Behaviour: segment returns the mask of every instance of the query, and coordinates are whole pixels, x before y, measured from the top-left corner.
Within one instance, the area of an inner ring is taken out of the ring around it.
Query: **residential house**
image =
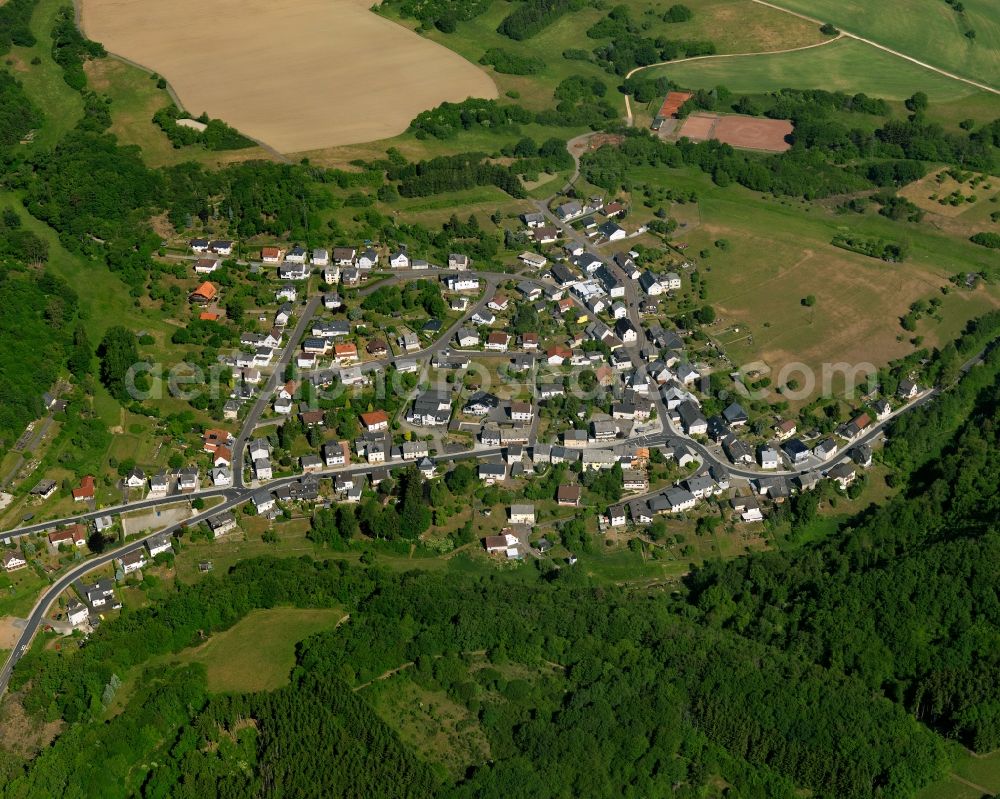
[[[65,611],[67,620],[73,627],[77,627],[87,622],[89,618],[89,610],[84,604],[76,600],[71,600],[66,606]]]
[[[892,406],[886,399],[880,399],[874,404],[873,409],[876,415],[876,419],[879,421],[883,421],[889,418],[892,413]]]
[[[229,240],[214,240],[209,242],[208,250],[216,255],[225,256],[230,256],[233,251],[233,242]]]
[[[94,608],[103,607],[111,603],[112,605],[116,604],[114,593],[114,581],[108,578],[104,578],[91,585],[84,585],[83,592],[87,602]]]
[[[254,504],[257,514],[261,515],[274,509],[276,504],[275,499],[269,491],[263,489],[253,492],[251,499]]]
[[[478,391],[470,397],[463,409],[463,413],[475,416],[484,416],[499,406],[499,398],[489,392]]]
[[[739,403],[734,402],[723,410],[722,415],[728,425],[733,428],[745,425],[748,420],[748,416],[746,412]]]
[[[509,346],[510,336],[506,332],[498,331],[494,331],[488,335],[485,346],[486,350],[506,352]]]
[[[748,444],[734,435],[730,435],[723,439],[722,444],[725,453],[732,463],[737,464],[749,464],[753,462],[753,452]]]
[[[523,401],[512,401],[510,404],[510,417],[513,422],[529,422],[533,420],[534,416],[534,412],[530,403]]]
[[[94,499],[95,495],[95,482],[94,477],[90,475],[86,475],[82,479],[79,487],[72,489],[72,495],[74,502],[83,501],[90,501]]]
[[[822,441],[815,447],[813,451],[816,456],[823,460],[827,460],[835,454],[837,450],[837,445],[833,438],[827,438]]]
[[[320,456],[313,454],[305,454],[300,457],[300,467],[303,472],[310,473],[322,471],[324,467],[324,463]]]
[[[802,463],[808,458],[811,453],[809,447],[799,439],[792,439],[785,442],[781,448],[789,459],[793,465],[797,465]]]
[[[849,454],[853,461],[858,465],[864,468],[869,468],[872,464],[872,450],[870,446],[866,445],[860,445],[860,446],[852,448]]]
[[[905,379],[899,382],[897,390],[897,397],[907,401],[912,399],[920,393],[920,388],[915,382],[909,379]]]
[[[138,467],[133,467],[124,479],[124,482],[127,487],[131,489],[135,489],[143,487],[146,485],[146,477],[144,471]]]
[[[354,362],[358,360],[358,353],[357,346],[352,343],[334,344],[334,360],[337,364],[342,365]]]
[[[470,266],[470,260],[468,256],[464,254],[450,253],[448,257],[448,268],[459,271],[467,270]]]
[[[232,513],[227,511],[208,518],[207,523],[209,528],[215,538],[219,537],[230,531],[237,529],[237,524],[236,519]]]
[[[480,282],[478,278],[470,275],[464,275],[460,276],[449,276],[443,279],[449,291],[456,292],[461,292],[478,291],[480,287]]]
[[[534,525],[536,521],[535,509],[533,504],[514,504],[509,507],[509,520],[511,524],[525,524]]]
[[[699,408],[690,400],[686,400],[678,405],[677,410],[685,431],[689,435],[703,435],[707,433],[707,421],[701,413]]]
[[[347,441],[341,441],[339,442],[331,442],[323,445],[321,450],[324,464],[327,468],[344,465],[348,462]]]
[[[221,263],[220,259],[216,258],[203,258],[195,261],[194,266],[194,271],[198,274],[210,274],[216,271],[219,267]]]
[[[608,524],[612,527],[620,527],[626,525],[626,515],[624,505],[613,505],[608,507],[607,516]]]
[[[849,462],[844,461],[831,468],[827,473],[827,477],[836,481],[841,489],[845,490],[855,481],[857,474],[855,466]]]
[[[357,256],[357,267],[364,270],[369,270],[377,266],[379,259],[379,255],[375,250],[368,248]]]
[[[606,241],[617,241],[626,238],[627,234],[626,230],[613,221],[609,220],[596,227],[598,232]]]
[[[389,424],[389,418],[387,413],[383,410],[376,410],[370,412],[360,413],[360,419],[365,431],[371,433],[384,431],[388,430]]]
[[[78,523],[49,533],[47,537],[49,548],[54,551],[58,550],[59,546],[63,544],[72,547],[80,548],[86,544],[87,536],[87,528],[82,524]]]
[[[580,485],[570,484],[561,484],[557,490],[557,503],[561,506],[566,506],[579,507],[580,503],[582,490]]]
[[[447,425],[451,414],[450,394],[443,392],[430,390],[417,396],[406,418],[408,423],[415,426],[438,426]]]
[[[167,495],[169,488],[169,478],[166,473],[161,472],[149,478],[149,491],[147,496],[151,498],[158,497],[162,497]]]
[[[544,267],[548,262],[547,258],[536,253],[526,251],[521,253],[518,257],[520,261],[530,267],[540,269]]]
[[[663,292],[663,288],[658,277],[647,269],[639,278],[640,287],[650,296],[660,296]]]
[[[635,469],[623,469],[622,472],[623,489],[627,491],[647,491],[649,488],[649,482],[647,473],[643,470]]]
[[[389,257],[389,264],[391,268],[400,269],[410,268],[410,258],[404,246],[403,247],[391,253]]]
[[[302,281],[308,279],[310,272],[310,268],[304,262],[288,263],[283,264],[278,267],[278,278],[282,280]]]
[[[697,499],[704,499],[711,496],[715,493],[716,485],[715,481],[707,475],[702,474],[693,476],[684,481],[685,488]]]
[[[795,435],[797,431],[797,425],[795,421],[791,420],[785,420],[778,423],[774,429],[778,440],[783,441]]]
[[[253,465],[254,472],[258,481],[269,480],[273,479],[273,471],[271,463],[268,458],[262,458],[254,460]]]
[[[531,232],[531,236],[534,242],[541,245],[546,245],[554,243],[560,238],[560,232],[557,227],[549,225],[536,228]]]
[[[772,470],[778,468],[780,464],[780,460],[778,452],[773,448],[768,446],[764,446],[759,449],[758,456],[760,465],[762,469]]]
[[[506,476],[506,466],[502,463],[480,463],[477,470],[477,474],[479,479],[488,485],[492,485],[496,482],[504,480]]]
[[[261,249],[260,258],[263,264],[277,264],[281,262],[284,255],[284,251],[277,247],[264,247]]]
[[[0,557],[0,561],[5,571],[9,572],[18,570],[27,566],[27,561],[20,549],[6,550]]]
[[[141,549],[137,549],[122,555],[116,559],[117,564],[124,574],[128,575],[144,568],[147,564],[146,553]]]
[[[636,330],[630,321],[626,318],[619,318],[615,324],[615,333],[622,342],[626,344],[634,343],[638,340],[638,335]]]
[[[592,471],[610,469],[618,462],[618,458],[611,450],[603,449],[587,449],[582,452],[581,460],[583,471]]]
[[[405,441],[401,446],[401,456],[404,461],[415,461],[428,457],[429,453],[428,442],[420,440]]]
[[[146,544],[150,557],[154,558],[158,555],[165,552],[172,551],[172,539],[170,534],[166,533],[160,533],[147,539]]]
[[[664,497],[670,513],[682,513],[695,507],[697,503],[697,498],[690,491],[677,487],[673,487],[664,492]]]
[[[50,498],[58,489],[58,485],[55,480],[47,479],[42,479],[30,492],[30,494],[43,500]]]
[[[327,267],[330,263],[330,255],[327,249],[321,248],[314,248],[312,251],[310,260],[313,265],[319,267]]]

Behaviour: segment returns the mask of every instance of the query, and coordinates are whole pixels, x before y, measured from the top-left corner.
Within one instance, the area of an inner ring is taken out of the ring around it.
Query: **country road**
[[[844,38],[852,39],[868,45],[943,76],[966,84],[990,93],[1000,95],[1000,90],[988,84],[953,73],[891,48],[875,41],[838,27],[838,35],[823,41],[799,47],[768,51],[717,54],[698,56],[654,63],[634,68],[625,75],[625,80],[642,71],[656,67],[671,66],[694,61],[716,59],[741,58],[787,54],[822,47]],[[791,15],[822,27],[827,21],[806,15],[781,6],[767,0],[751,0],[756,4]],[[625,93],[626,124],[631,127],[635,124],[629,95]]]
[[[703,55],[666,61],[640,66],[633,69],[626,74],[625,80],[644,70],[665,66],[671,66],[695,61],[777,55],[802,51],[825,46],[845,37],[842,33],[823,41],[799,47],[768,51]],[[625,94],[625,99],[627,126],[632,127],[634,122],[629,95]]]
[[[864,43],[941,75],[994,94],[1000,95],[1000,90],[988,84],[964,77],[937,67],[872,40],[838,27],[842,35]],[[795,16],[818,25],[826,24],[827,20],[818,19],[786,8],[766,0],[752,0],[754,3]],[[892,12],[887,9],[887,14]]]

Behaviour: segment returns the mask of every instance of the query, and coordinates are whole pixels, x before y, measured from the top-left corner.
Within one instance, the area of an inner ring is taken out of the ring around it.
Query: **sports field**
[[[643,74],[649,77],[664,75],[685,88],[711,88],[722,84],[735,93],[757,94],[783,88],[839,90],[852,93],[860,92],[889,100],[903,100],[917,91],[925,91],[931,103],[948,101],[982,93],[973,87],[929,70],[858,41],[844,38],[823,46],[789,53],[697,59],[650,69]]]
[[[773,152],[784,152],[792,147],[786,139],[792,132],[793,126],[789,121],[757,118],[738,115],[693,114],[684,121],[678,134],[696,141],[713,139],[735,147]]]
[[[496,97],[497,91],[489,75],[460,56],[369,11],[370,0],[175,0],[161,3],[148,0],[81,0],[81,23],[87,36],[104,44],[109,51],[157,71],[167,79],[190,114],[208,113],[284,153],[297,152],[388,137],[401,133],[416,114],[443,101],[460,101],[469,96]]]
[[[830,22],[851,32],[945,70],[1000,88],[1000,4],[993,0],[963,0],[964,12],[960,14],[942,0],[895,0],[882,4],[874,4],[869,0],[769,0],[772,4]],[[972,41],[965,35],[968,30],[975,30],[975,37]]]

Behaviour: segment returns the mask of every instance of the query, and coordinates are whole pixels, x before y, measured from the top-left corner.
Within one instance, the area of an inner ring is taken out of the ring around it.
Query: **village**
[[[130,512],[187,504],[173,522],[174,531],[200,526],[210,539],[226,540],[243,532],[235,508],[246,502],[262,520],[277,521],[290,509],[355,504],[390,484],[401,469],[415,469],[424,481],[439,479],[461,461],[471,461],[480,486],[498,489],[503,514],[482,508],[481,552],[504,562],[558,556],[565,565],[575,565],[579,554],[557,543],[560,512],[585,507],[597,537],[646,540],[659,520],[717,517],[759,531],[772,509],[827,482],[845,496],[870,466],[885,422],[931,393],[907,380],[891,398],[869,393],[831,430],[805,429],[773,412],[768,404],[741,398],[736,385],[718,390],[727,361],[685,330],[671,326],[667,302],[683,288],[694,265],[683,253],[650,267],[644,248],[628,249],[629,232],[617,221],[628,212],[622,204],[595,198],[557,202],[521,216],[522,235],[532,243],[505,272],[477,270],[469,256],[454,252],[441,265],[422,260],[404,244],[306,248],[296,245],[265,245],[248,257],[249,269],[273,282],[273,303],[239,337],[239,348],[218,357],[232,376],[217,427],[205,428],[179,468],[148,471],[136,463],[120,479],[116,503],[87,476],[71,492],[76,515],[27,524],[4,534],[6,571],[42,568],[53,576],[112,539],[128,551],[108,559],[100,589],[76,579],[61,598],[55,622],[88,629],[118,605],[113,586],[135,583],[146,569],[172,561],[171,532],[155,531],[155,518],[125,525]],[[193,317],[209,323],[225,319],[224,286],[212,282],[240,245],[230,240],[192,239],[185,260],[199,282],[188,297]],[[55,481],[43,478],[29,492],[40,507],[58,490]],[[523,500],[533,482],[546,485],[545,511]]]

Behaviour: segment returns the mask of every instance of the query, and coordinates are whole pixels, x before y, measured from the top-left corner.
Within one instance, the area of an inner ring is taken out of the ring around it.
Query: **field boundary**
[[[836,36],[820,42],[793,48],[786,48],[778,50],[704,55],[666,61],[636,67],[625,75],[626,81],[634,75],[644,70],[658,67],[669,66],[701,60],[715,59],[740,58],[759,56],[778,55],[802,51],[825,46],[848,36],[842,32]],[[625,100],[627,124],[631,128],[634,124],[634,120],[629,96],[625,93]]]
[[[882,44],[845,30],[841,29],[839,35],[859,41],[937,73],[941,75],[967,84],[993,94],[1000,95],[1000,90],[988,84],[958,75],[932,65]],[[760,5],[789,14],[818,25],[824,25],[825,21],[781,6],[766,0],[751,0],[756,4]]]

